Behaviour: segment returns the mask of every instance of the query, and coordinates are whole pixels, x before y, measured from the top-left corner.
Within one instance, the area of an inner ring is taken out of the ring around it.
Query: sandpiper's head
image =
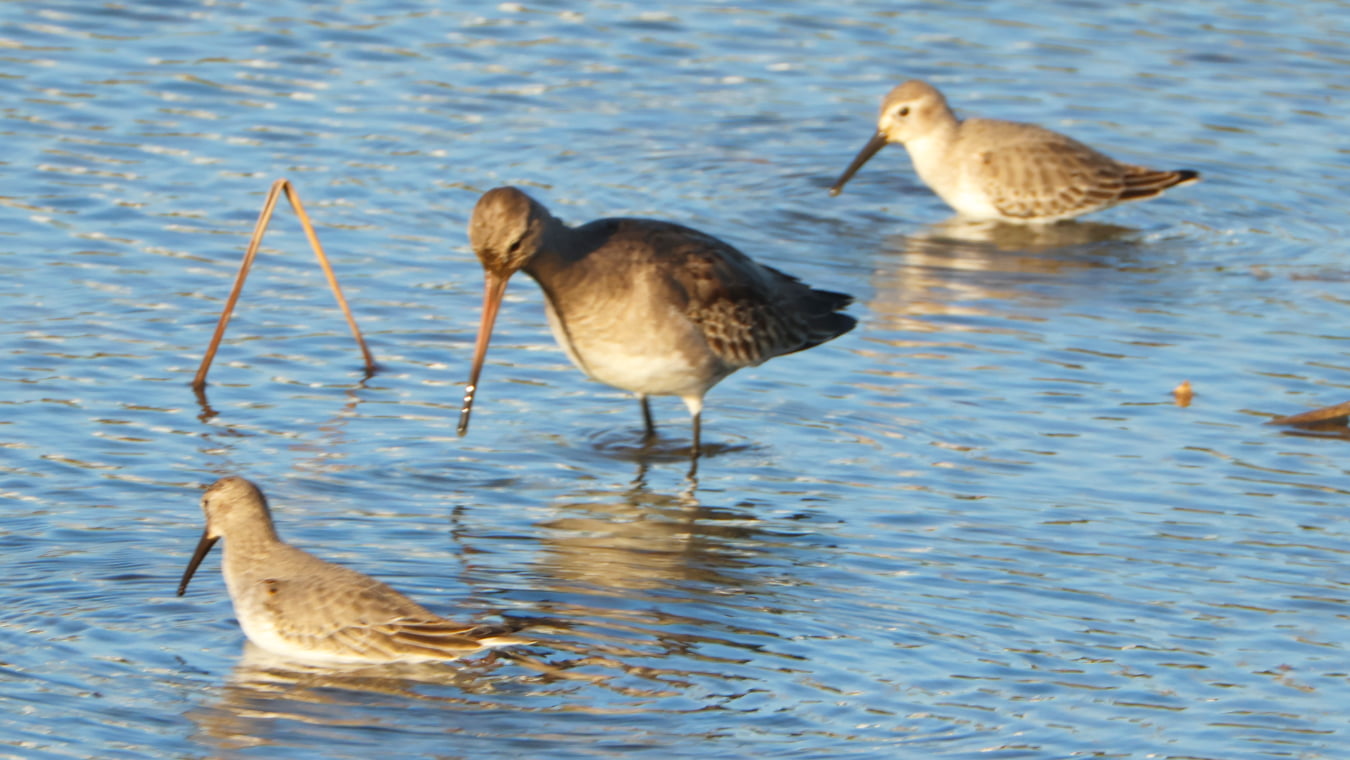
[[[472,247],[489,276],[495,275],[504,279],[524,267],[542,246],[548,229],[554,220],[545,207],[517,188],[505,185],[488,191],[478,200],[469,223],[469,236]]]
[[[492,189],[483,195],[476,204],[469,225],[470,242],[484,269],[485,283],[482,314],[458,428],[459,435],[466,434],[480,373],[497,314],[510,276],[527,265],[546,243],[550,230],[560,224],[549,213],[545,207],[517,188],[506,186]]]
[[[204,558],[220,539],[231,533],[237,535],[242,531],[262,532],[267,535],[275,537],[268,505],[262,492],[249,480],[239,477],[228,477],[218,480],[205,490],[201,500],[201,505],[206,518],[206,527],[180,582],[177,594],[182,597],[191,578]]]
[[[922,137],[935,129],[955,123],[955,118],[941,92],[928,83],[918,80],[909,80],[891,90],[883,100],[878,118],[876,133],[863,147],[850,165],[830,189],[831,195],[837,195],[848,180],[874,155],[889,143],[902,143]]]
[[[242,477],[230,476],[218,480],[206,489],[201,500],[201,505],[206,518],[206,534],[215,540],[227,535],[235,525],[271,525],[270,512],[264,495],[254,483]]]
[[[951,112],[944,96],[934,86],[919,80],[910,80],[892,89],[883,100],[878,117],[878,134],[885,135],[887,143],[902,143],[921,137],[933,129],[944,124]]]

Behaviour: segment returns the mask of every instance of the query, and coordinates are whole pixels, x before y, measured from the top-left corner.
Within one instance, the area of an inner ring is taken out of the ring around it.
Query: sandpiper
[[[862,165],[888,143],[903,143],[921,180],[961,215],[976,220],[994,220],[1016,223],[1046,223],[1067,219],[1125,202],[1154,197],[1173,186],[1197,180],[1200,174],[1192,170],[1155,170],[1119,162],[1064,135],[1033,124],[976,118],[958,120],[940,91],[923,81],[910,80],[893,89],[882,102],[877,131],[829,191],[835,196]]]
[[[287,659],[320,664],[352,664],[451,660],[489,647],[528,643],[491,626],[467,626],[439,617],[386,584],[360,572],[324,560],[282,541],[277,535],[264,494],[251,482],[240,477],[225,477],[212,484],[201,498],[207,526],[179,584],[177,595],[182,596],[194,572],[217,541],[225,538],[223,573],[237,619],[246,636],[258,647]]]
[[[693,428],[691,453],[696,465],[700,449],[700,418],[705,392],[736,370],[821,344],[854,328],[856,319],[839,311],[853,300],[845,294],[815,289],[784,273],[756,263],[729,244],[703,233],[671,222],[631,218],[603,218],[575,228],[555,219],[543,205],[515,187],[499,187],[484,194],[475,205],[468,236],[485,272],[484,306],[459,426],[464,435],[495,318],[509,277],[521,268],[539,284],[544,294],[548,322],[557,341],[575,365],[593,379],[636,394],[640,401],[647,440],[655,436],[647,397],[657,395],[679,396],[690,410]]]

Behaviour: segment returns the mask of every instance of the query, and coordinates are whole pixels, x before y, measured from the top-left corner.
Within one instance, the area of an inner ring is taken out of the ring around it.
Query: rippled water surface
[[[0,528],[0,756],[34,758],[231,757],[542,757],[1341,758],[1350,744],[1345,439],[1266,426],[1265,421],[1350,398],[1346,127],[1350,10],[1344,3],[710,3],[657,12],[644,3],[270,3],[0,4],[0,490],[6,501]],[[481,270],[466,242],[465,223],[477,195],[498,184],[520,184],[569,222],[613,215],[657,216],[701,228],[817,286],[855,294],[859,328],[832,343],[737,374],[708,394],[699,480],[686,480],[687,415],[678,400],[656,400],[661,440],[644,452],[637,403],[575,371],[549,335],[538,289],[525,277],[511,283],[468,437],[453,431],[480,306]],[[183,599],[173,591],[201,527],[199,487],[228,472],[252,477],[266,488],[288,540],[387,580],[437,610],[463,619],[552,618],[534,647],[448,666],[337,674],[276,669],[246,651],[213,557]],[[871,133],[880,96],[908,76],[939,83],[959,112],[1041,122],[1133,162],[1200,169],[1204,182],[1038,234],[955,225],[896,146],[881,152],[836,199],[824,191]],[[286,176],[298,186],[381,366],[369,379],[289,208],[281,208],[201,400],[188,388],[269,183]],[[1171,390],[1185,379],[1196,389],[1189,407],[1175,404]]]

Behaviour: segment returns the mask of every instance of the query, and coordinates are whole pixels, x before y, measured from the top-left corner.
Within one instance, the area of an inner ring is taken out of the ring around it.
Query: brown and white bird
[[[1125,202],[1155,197],[1170,187],[1198,180],[1199,174],[1192,170],[1157,170],[1121,163],[1065,135],[1033,124],[977,118],[958,120],[940,91],[924,81],[910,80],[893,89],[883,100],[876,132],[829,191],[836,196],[848,180],[877,152],[889,143],[903,143],[921,180],[960,215],[975,220],[995,220],[1014,223],[1047,223],[1071,218]]]
[[[382,582],[350,568],[331,563],[282,541],[277,535],[264,494],[251,482],[241,477],[225,477],[212,484],[201,498],[207,526],[178,587],[181,597],[195,571],[216,542],[224,538],[223,576],[239,623],[248,639],[264,650],[287,659],[316,664],[344,664],[436,661],[453,659],[491,647],[530,643],[491,626],[466,626],[438,616]]]
[[[470,241],[483,266],[485,277],[484,306],[459,426],[460,435],[465,433],[493,325],[509,278],[522,268],[543,290],[548,321],[557,341],[575,365],[591,378],[638,395],[648,440],[654,433],[647,397],[666,395],[682,398],[693,421],[692,454],[696,461],[700,448],[700,423],[703,398],[707,391],[736,370],[821,344],[854,328],[856,319],[839,311],[853,300],[845,294],[815,289],[780,271],[758,264],[722,240],[674,223],[640,218],[605,218],[574,228],[553,217],[543,205],[515,187],[500,187],[486,192],[476,204],[469,226]]]

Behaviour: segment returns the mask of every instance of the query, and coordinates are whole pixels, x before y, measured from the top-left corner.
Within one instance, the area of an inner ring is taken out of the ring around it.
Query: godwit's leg
[[[701,420],[702,396],[686,396],[682,398],[690,413],[692,420],[692,433],[691,456],[694,462],[696,468],[697,460],[701,453]],[[695,469],[691,468],[691,475]]]
[[[692,429],[693,441],[691,446],[690,467],[687,476],[692,482],[696,477],[701,451],[700,439],[701,437],[701,411],[693,414],[692,419]]]
[[[644,442],[649,443],[656,437],[656,432],[649,406],[648,397],[644,394],[639,394],[638,397],[640,402],[644,425]]]
[[[375,369],[375,363],[344,297],[327,257],[293,186],[288,180],[282,179],[274,182],[270,189],[254,229],[235,281],[206,352],[192,383],[194,390],[200,391],[205,385],[206,377],[239,297],[245,280],[250,270],[280,195],[283,191],[295,211],[362,353],[367,371],[372,374]]]
[[[693,438],[691,448],[691,455],[695,460],[701,455],[701,411],[694,414],[692,418],[692,434]]]
[[[698,463],[701,453],[701,422],[702,398],[701,394],[681,397],[690,412],[692,424],[692,440],[690,450],[691,465],[687,476],[692,480],[696,477]]]

